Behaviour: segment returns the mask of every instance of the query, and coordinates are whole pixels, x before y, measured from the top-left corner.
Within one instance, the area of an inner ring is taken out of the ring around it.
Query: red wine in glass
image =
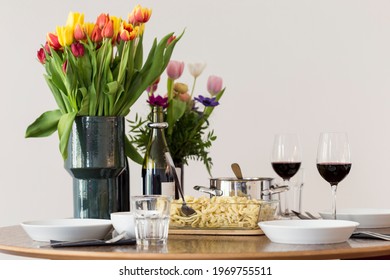
[[[336,193],[338,184],[348,175],[351,169],[351,159],[348,138],[347,134],[343,132],[330,132],[326,133],[321,133],[320,136],[317,152],[317,168],[322,178],[326,180],[331,185],[332,197],[332,215],[333,219],[336,219]]]
[[[301,166],[302,157],[301,155],[299,139],[298,135],[294,133],[275,134],[271,158],[271,164],[275,172],[278,176],[282,178],[285,186],[289,186],[289,180],[297,173]],[[282,217],[291,217],[292,215],[289,204],[289,196],[285,193],[280,193],[279,196],[280,203],[279,204],[279,212]]]
[[[272,166],[275,172],[284,180],[288,180],[294,176],[298,171],[301,165],[301,162],[272,162]]]
[[[351,167],[351,163],[317,163],[317,168],[321,176],[328,182],[332,185],[336,185],[340,182],[349,174]]]

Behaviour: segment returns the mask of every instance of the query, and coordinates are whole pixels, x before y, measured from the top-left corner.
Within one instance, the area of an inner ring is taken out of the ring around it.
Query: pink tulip
[[[209,93],[213,96],[214,96],[219,93],[222,89],[223,83],[222,78],[218,76],[209,76],[207,83],[207,89]]]
[[[79,41],[84,40],[86,39],[86,35],[81,25],[79,24],[77,24],[74,31],[74,38]]]
[[[167,74],[170,79],[174,80],[178,79],[182,75],[184,68],[184,62],[175,61],[171,60],[168,64],[167,69]]]

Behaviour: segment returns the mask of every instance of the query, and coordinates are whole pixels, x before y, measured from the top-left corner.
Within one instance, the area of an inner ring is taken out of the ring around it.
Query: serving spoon
[[[187,205],[184,196],[183,191],[178,178],[172,158],[169,152],[166,152],[165,155],[166,161],[167,163],[170,167],[172,171],[174,178],[176,187],[182,199],[182,205],[181,209],[182,213],[186,216],[191,216],[195,214],[196,212],[194,209]]]
[[[239,179],[243,179],[243,177],[241,169],[238,163],[233,163],[232,162],[231,167],[234,173],[238,180]]]

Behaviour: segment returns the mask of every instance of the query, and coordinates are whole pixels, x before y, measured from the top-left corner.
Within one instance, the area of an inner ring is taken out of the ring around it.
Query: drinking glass
[[[274,141],[271,159],[272,166],[274,170],[283,180],[283,184],[289,187],[290,179],[292,177],[297,173],[300,168],[302,159],[299,138],[297,134],[278,134],[274,136]],[[287,217],[292,216],[289,205],[289,201],[285,192],[281,192],[280,195],[280,215],[283,217]]]
[[[332,215],[333,219],[336,219],[336,193],[338,184],[349,174],[351,167],[350,149],[347,134],[343,132],[341,133],[321,133],[320,135],[317,153],[317,168],[321,176],[331,185],[332,197]]]
[[[167,242],[169,225],[171,197],[162,195],[145,195],[141,196],[131,196],[132,210],[135,216],[135,234],[138,245],[145,247],[157,245],[165,245]]]

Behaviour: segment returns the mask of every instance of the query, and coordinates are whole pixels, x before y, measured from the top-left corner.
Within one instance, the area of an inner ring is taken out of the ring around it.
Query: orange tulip
[[[126,23],[128,22],[123,21],[122,24],[121,28],[120,35],[121,40],[126,41],[132,40],[136,37],[138,32],[138,27],[134,28],[132,24]]]
[[[114,32],[113,21],[111,20],[110,19],[104,27],[103,26],[102,33],[102,37],[105,38],[112,38],[114,36]]]
[[[143,8],[141,5],[137,5],[129,16],[129,22],[134,24],[137,23],[144,23],[148,22],[151,16],[152,10],[147,8]]]
[[[102,35],[102,31],[97,24],[96,24],[93,29],[91,37],[91,40],[94,42],[101,42],[103,38]]]
[[[96,25],[98,25],[98,27],[102,30],[106,24],[107,24],[109,20],[109,15],[107,14],[102,14],[104,13],[100,14],[98,18],[97,17]]]

